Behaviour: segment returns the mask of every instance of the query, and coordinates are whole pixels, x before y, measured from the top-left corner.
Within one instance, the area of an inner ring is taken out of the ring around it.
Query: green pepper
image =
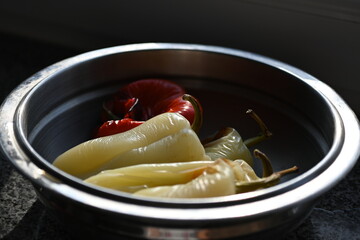
[[[233,128],[228,127],[224,128],[219,131],[213,136],[209,138],[203,140],[202,143],[204,146],[206,154],[213,160],[220,158],[224,158],[232,160],[241,159],[247,162],[251,166],[253,166],[253,158],[248,148],[272,136],[272,133],[268,129],[265,123],[261,119],[253,110],[249,109],[246,113],[255,120],[261,130],[260,135],[251,138],[244,141],[238,132]]]
[[[203,140],[203,145],[205,149],[205,153],[213,160],[220,158],[224,158],[232,160],[241,159],[245,161],[252,166],[253,164],[253,159],[251,154],[249,150],[243,141],[239,133],[233,128],[228,127],[219,131],[215,136],[211,138],[206,140],[205,143]]]

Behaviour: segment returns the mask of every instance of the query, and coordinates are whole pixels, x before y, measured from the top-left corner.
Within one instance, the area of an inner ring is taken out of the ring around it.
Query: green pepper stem
[[[287,174],[292,173],[298,170],[298,166],[294,166],[290,168],[276,172],[273,172],[273,171],[270,160],[268,158],[265,154],[256,149],[255,151],[254,149],[254,155],[258,158],[262,160],[263,170],[263,177],[259,179],[247,182],[246,181],[242,182],[236,182],[235,184],[237,193],[241,193],[253,191],[260,189],[267,188],[276,185],[280,180],[280,178]]]
[[[293,167],[279,171],[274,174],[280,175],[278,176],[281,177],[287,174],[297,171],[299,168],[297,166],[293,166]]]
[[[184,94],[182,98],[185,100],[190,102],[194,109],[194,118],[191,128],[197,133],[199,132],[203,122],[203,113],[202,108],[200,104],[197,99],[189,94]]]
[[[294,172],[298,170],[298,166],[294,166],[294,167],[277,172],[274,173],[267,177],[266,177],[256,180],[248,182],[236,182],[235,185],[237,194],[238,193],[242,193],[247,192],[254,191],[258,189],[262,189],[270,187],[275,185],[280,182],[280,178],[286,174],[288,174]]]
[[[102,106],[104,111],[105,111],[109,119],[115,120],[119,120],[120,118],[116,115],[109,109],[107,108],[105,102],[104,102]]]
[[[258,115],[251,109],[250,109],[248,110],[247,110],[246,114],[250,115],[256,122],[260,128],[261,129],[261,133],[259,136],[253,137],[244,141],[244,143],[247,147],[251,147],[259,143],[272,136],[272,134],[269,130],[266,125]]]
[[[272,165],[270,159],[263,153],[260,150],[256,149],[255,148],[254,152],[253,152],[255,157],[261,160],[263,169],[262,174],[263,177],[267,177],[273,174],[274,173]]]
[[[298,166],[294,166],[290,168],[279,171],[274,173],[272,165],[270,159],[264,153],[257,149],[255,149],[253,153],[254,153],[254,156],[262,161],[263,171],[263,175],[262,173],[263,178],[269,177],[270,176],[274,174],[276,174],[279,178],[289,173],[290,173],[294,172],[298,170]]]

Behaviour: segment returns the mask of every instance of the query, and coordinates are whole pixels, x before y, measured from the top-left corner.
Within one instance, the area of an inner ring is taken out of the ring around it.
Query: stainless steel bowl
[[[306,73],[289,65],[252,53],[221,47],[187,44],[145,43],[108,48],[90,52],[62,61],[46,68],[28,79],[12,92],[3,103],[0,114],[1,140],[2,151],[18,170],[32,182],[41,201],[61,218],[75,236],[109,239],[129,238],[170,239],[220,239],[236,237],[256,238],[284,233],[298,226],[311,211],[316,200],[345,176],[354,165],[359,156],[360,135],[359,124],[354,114],[344,101],[330,87]],[[135,197],[128,194],[95,187],[83,183],[78,179],[60,171],[51,165],[54,158],[69,148],[89,138],[98,121],[102,99],[127,82],[146,77],[167,78],[178,82],[201,101],[205,111],[202,138],[225,126],[235,127],[246,138],[257,134],[257,126],[243,114],[249,108],[255,110],[266,122],[274,134],[273,138],[256,146],[273,160],[275,171],[296,165],[300,168],[300,172],[288,176],[277,186],[245,194],[214,198],[181,200],[158,200]]]

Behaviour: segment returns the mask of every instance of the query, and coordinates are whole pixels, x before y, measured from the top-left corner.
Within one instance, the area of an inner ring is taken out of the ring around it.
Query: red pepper
[[[110,135],[126,131],[157,115],[167,112],[174,112],[183,115],[196,129],[200,128],[202,117],[202,109],[198,101],[192,97],[186,94],[184,89],[175,83],[167,80],[159,79],[144,79],[130,83],[122,88],[109,100],[104,103],[104,111],[103,121],[107,121],[98,129],[97,137]],[[107,122],[112,120],[116,120],[118,121]]]
[[[111,120],[104,122],[98,130],[96,137],[108,136],[111,135],[129,130],[143,123],[143,121],[135,121],[129,118],[123,118],[125,119],[117,120]]]

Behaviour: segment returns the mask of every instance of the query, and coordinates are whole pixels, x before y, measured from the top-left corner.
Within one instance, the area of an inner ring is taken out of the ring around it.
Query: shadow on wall
[[[233,0],[215,1],[179,1],[165,2],[156,0],[120,1],[110,0],[100,1],[62,1],[60,5],[45,1],[36,1],[14,0],[1,3],[0,12],[0,31],[10,32],[77,48],[87,50],[135,42],[179,42],[209,44],[236,48],[261,54],[293,65],[313,75],[333,87],[350,105],[359,115],[360,111],[360,98],[357,97],[360,92],[360,84],[357,80],[357,70],[360,59],[360,20],[360,3],[356,4],[350,1],[342,1],[341,6],[327,5],[322,1],[275,1],[255,0],[237,1]]]

